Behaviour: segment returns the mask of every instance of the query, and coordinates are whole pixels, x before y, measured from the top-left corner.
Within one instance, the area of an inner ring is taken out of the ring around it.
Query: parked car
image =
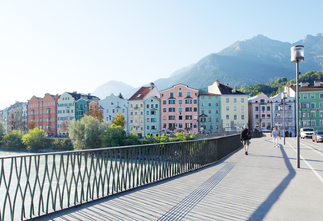
[[[300,134],[302,139],[308,138],[312,138],[313,132],[314,134],[314,130],[313,128],[309,128],[305,127],[300,129]]]
[[[312,138],[312,141],[317,143],[318,142],[323,142],[323,130],[317,130],[319,131],[314,131]]]

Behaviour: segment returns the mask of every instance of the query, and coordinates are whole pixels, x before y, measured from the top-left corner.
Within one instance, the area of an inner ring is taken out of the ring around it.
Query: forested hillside
[[[277,94],[283,91],[284,90],[284,86],[287,86],[296,83],[296,78],[289,81],[288,82],[286,77],[284,77],[267,84],[256,84],[245,87],[241,86],[239,90],[251,96],[254,96],[262,92],[268,96],[272,96]],[[310,71],[299,77],[299,82],[305,82],[314,83],[314,81],[323,81],[323,72],[321,71]]]

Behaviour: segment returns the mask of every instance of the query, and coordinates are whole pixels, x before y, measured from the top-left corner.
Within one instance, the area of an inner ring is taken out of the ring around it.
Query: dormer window
[[[136,97],[139,98],[141,97],[141,94],[140,94]]]

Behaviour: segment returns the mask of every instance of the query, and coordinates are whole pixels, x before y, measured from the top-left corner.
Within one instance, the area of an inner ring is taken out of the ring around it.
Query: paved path
[[[245,155],[243,149],[241,149],[222,161],[212,166],[184,175],[144,187],[81,206],[63,211],[42,218],[39,220],[294,220],[323,220],[323,143],[314,143],[310,140],[301,140],[301,155],[304,159],[301,163],[301,168],[296,168],[296,138],[286,138],[286,144],[274,149],[271,138],[262,138],[252,139],[248,156]],[[282,138],[279,143],[284,143]]]

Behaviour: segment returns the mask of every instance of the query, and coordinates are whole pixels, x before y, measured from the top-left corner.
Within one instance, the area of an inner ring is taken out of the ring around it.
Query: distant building
[[[57,134],[60,136],[67,136],[69,132],[65,130],[71,123],[76,117],[76,109],[79,111],[76,107],[76,102],[80,99],[82,99],[86,101],[84,104],[91,101],[95,101],[98,102],[99,98],[90,94],[81,94],[76,92],[70,93],[72,92],[64,92],[57,101]],[[88,108],[87,104],[85,108]],[[65,129],[64,127],[65,124]]]
[[[198,132],[198,97],[199,91],[186,85],[182,84],[178,84],[171,87],[160,92],[161,96],[161,120],[160,118],[161,126],[161,132],[169,134],[181,132],[187,133],[194,134]]]
[[[273,127],[277,125],[281,125],[282,126],[278,126],[279,131],[281,131],[281,136],[283,136],[284,130],[283,132],[284,124],[284,117],[285,119],[285,131],[287,131],[289,136],[295,136],[295,125],[296,127],[295,120],[295,101],[294,97],[289,97],[291,96],[286,95],[285,102],[283,99],[283,92],[282,92],[278,94],[272,97],[271,96],[272,102],[272,109],[273,115],[272,113],[273,119]],[[285,103],[285,108],[284,106]]]
[[[119,98],[119,96],[115,96],[112,92],[112,94],[108,96],[104,99],[99,101],[100,109],[102,109],[103,113],[103,119],[106,123],[107,122],[111,123],[114,118],[115,118],[117,113],[120,112],[120,114],[123,114],[125,119],[125,128],[128,132],[128,103],[126,99]]]
[[[199,132],[202,133],[206,133],[223,132],[221,116],[221,96],[219,95],[214,94],[210,93],[206,93],[204,94],[199,94]]]
[[[150,87],[142,87],[129,98],[128,103],[129,104],[128,109],[128,115],[129,123],[128,128],[129,132],[135,131],[134,132],[140,138],[144,136],[145,132],[144,126],[145,126],[144,122],[145,118],[144,111],[144,102],[148,99],[152,98],[153,97],[160,98],[160,95],[158,91],[156,86],[152,83],[151,82]]]
[[[311,127],[315,130],[323,130],[323,82],[319,81],[315,81],[314,83],[302,82],[299,83],[299,107],[297,108],[299,112],[299,118],[300,128],[307,127]],[[289,86],[285,87],[285,91],[286,91],[288,95],[295,98],[296,94],[296,84]]]
[[[264,131],[268,130],[271,131],[272,129],[273,120],[272,115],[272,99],[268,97],[263,93],[260,94],[255,96],[248,99],[248,102],[251,106],[250,111],[251,109],[251,114],[249,117],[250,130],[255,131],[253,130]]]
[[[57,128],[56,124],[57,120],[57,102],[60,97],[58,96],[60,95],[53,95],[46,93],[44,97],[42,98],[41,98],[34,96],[28,101],[28,122],[29,124],[32,120],[33,121],[35,122],[37,127],[44,130],[46,134],[53,136],[53,135],[57,135]]]
[[[224,130],[228,132],[237,132],[241,131],[243,126],[248,124],[248,95],[226,85],[220,84],[217,79],[212,85],[208,86],[208,93],[216,94],[217,95],[221,95],[221,114],[223,125]]]
[[[5,130],[4,133],[8,133],[8,109],[6,108],[2,110],[1,112],[1,116],[0,120],[4,123],[3,124]]]
[[[148,134],[152,136],[156,136],[160,134],[160,99],[156,97],[152,97],[144,101],[144,113],[145,119],[144,123],[145,131],[144,136],[146,137]]]

